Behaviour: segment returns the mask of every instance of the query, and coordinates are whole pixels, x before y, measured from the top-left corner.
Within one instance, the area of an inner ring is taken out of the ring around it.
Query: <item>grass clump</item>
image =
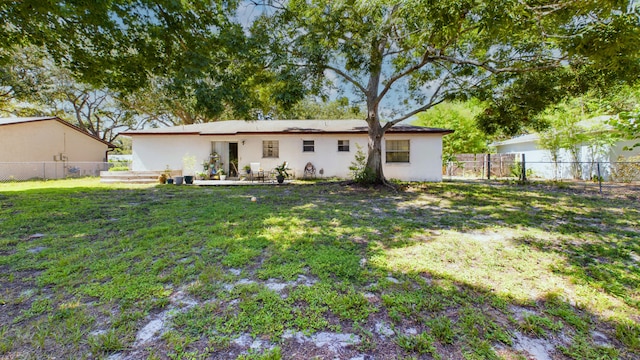
[[[0,189],[0,352],[6,358],[101,358],[120,351],[125,357],[134,352],[148,358],[286,358],[295,357],[293,347],[304,348],[309,357],[332,358],[350,351],[378,358],[415,357],[492,358],[524,352],[515,350],[516,332],[558,344],[550,357],[593,358],[632,358],[639,351],[640,275],[637,268],[640,204],[631,196],[597,196],[551,187],[448,183],[436,184],[405,184],[393,193],[381,188],[359,188],[337,182],[281,187],[260,186],[214,187],[105,185],[90,179],[8,184]],[[164,335],[144,347],[134,342],[139,331],[151,321],[163,317]],[[358,336],[361,341],[336,348],[314,346],[312,338],[322,335]],[[264,345],[254,351],[236,341],[250,336]],[[607,335],[596,342],[592,337],[595,330]]]
[[[434,338],[429,334],[425,332],[416,335],[400,335],[396,337],[395,341],[401,348],[410,353],[417,353],[422,355],[426,354],[430,354],[434,359],[441,359],[441,357],[438,353],[436,348],[434,345]]]

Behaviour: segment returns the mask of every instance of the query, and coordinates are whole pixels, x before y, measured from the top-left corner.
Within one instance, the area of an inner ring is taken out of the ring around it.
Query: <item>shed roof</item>
[[[614,117],[609,115],[604,115],[602,116],[594,117],[582,120],[577,123],[577,126],[583,129],[587,133],[591,133],[602,130],[608,131],[613,129],[609,122]],[[492,146],[500,146],[517,144],[535,142],[539,141],[540,139],[539,133],[533,133],[518,136],[502,141],[495,142],[489,145]]]
[[[368,133],[368,126],[365,120],[284,120],[262,121],[228,120],[200,124],[184,125],[124,132],[121,134],[130,136],[143,135],[225,135],[250,134],[315,134]],[[453,130],[415,126],[411,125],[397,124],[388,130],[389,133],[424,133],[445,134],[452,133]]]
[[[13,125],[26,124],[35,122],[46,121],[56,121],[77,131],[98,141],[103,143],[112,149],[118,147],[111,143],[101,139],[95,136],[68,122],[63,120],[58,117],[10,117],[8,118],[0,118],[0,126],[9,125]]]
[[[506,140],[492,143],[491,146],[500,146],[518,144],[524,143],[535,142],[539,141],[539,134],[535,133],[533,134],[529,134],[517,136]]]

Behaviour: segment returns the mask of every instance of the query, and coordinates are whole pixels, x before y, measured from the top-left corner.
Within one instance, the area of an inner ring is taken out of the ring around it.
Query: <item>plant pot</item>
[[[184,176],[184,180],[185,184],[193,184],[194,176]]]
[[[178,185],[182,185],[183,183],[183,179],[185,179],[181,176],[176,176],[174,179],[175,184]]]
[[[220,180],[226,180],[226,175],[219,175]]]
[[[172,178],[166,180],[166,184],[172,184],[174,183],[174,179],[170,179]]]
[[[285,177],[280,175],[277,175],[276,178],[278,183],[281,184],[284,182]]]

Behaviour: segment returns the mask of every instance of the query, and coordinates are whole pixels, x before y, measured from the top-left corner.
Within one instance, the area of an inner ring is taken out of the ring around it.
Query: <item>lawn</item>
[[[454,183],[414,184],[396,192],[383,189],[363,189],[339,183],[317,183],[277,186],[205,187],[138,185],[102,185],[95,179],[0,184],[0,359],[85,358],[128,359],[413,359],[571,358],[576,359],[640,359],[640,193],[601,196],[544,186],[494,185]]]

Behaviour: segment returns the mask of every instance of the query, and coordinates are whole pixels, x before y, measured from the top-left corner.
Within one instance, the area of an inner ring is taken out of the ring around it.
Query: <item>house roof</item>
[[[57,117],[11,117],[7,118],[0,118],[0,126],[9,125],[27,124],[30,123],[44,121],[56,121],[98,141],[106,145],[111,148],[115,148],[118,147],[111,143],[101,139],[93,135],[88,133],[77,126],[74,125]]]
[[[609,120],[614,116],[606,115],[601,116],[585,119],[578,122],[577,126],[583,129],[586,133],[591,133],[602,130],[611,130],[614,128],[609,124]],[[492,143],[490,146],[500,146],[517,144],[533,142],[537,142],[540,138],[538,133],[532,133],[534,134],[529,134],[517,136],[506,140]]]
[[[530,134],[522,135],[509,139],[502,141],[492,143],[490,146],[500,146],[517,144],[533,142],[537,142],[539,139],[539,134],[535,133],[534,134]]]
[[[331,134],[354,133],[368,133],[368,126],[365,120],[284,120],[262,121],[228,120],[206,123],[140,130],[124,132],[122,135],[216,135],[261,134]],[[391,133],[423,133],[448,134],[454,130],[397,124],[386,132]]]

